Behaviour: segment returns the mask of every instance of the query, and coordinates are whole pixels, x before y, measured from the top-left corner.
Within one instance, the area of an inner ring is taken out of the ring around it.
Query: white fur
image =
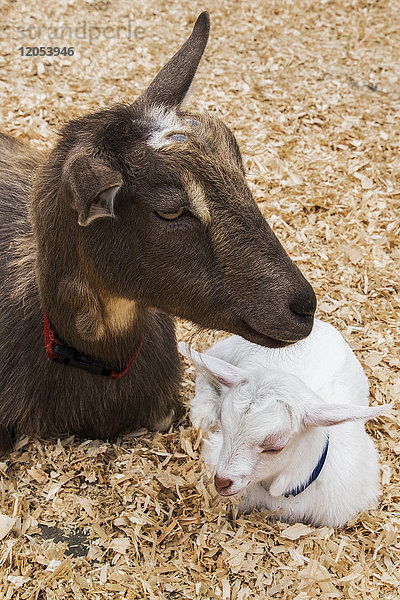
[[[378,456],[373,443],[365,431],[364,421],[387,411],[389,407],[368,407],[368,381],[359,362],[338,331],[329,324],[317,320],[309,337],[284,349],[271,349],[254,345],[236,335],[218,342],[205,355],[195,354],[185,344],[180,344],[180,350],[200,371],[196,380],[196,392],[191,404],[191,420],[206,433],[202,455],[208,464],[216,469],[216,477],[233,481],[228,491],[220,490],[221,495],[241,493],[240,510],[245,512],[266,506],[279,519],[291,522],[301,521],[317,525],[342,526],[363,511],[376,506],[380,490]],[[307,482],[323,451],[328,433],[330,441],[326,461],[318,478],[298,496],[286,498],[283,494]],[[264,443],[268,447],[285,447],[279,452],[262,452]]]
[[[160,149],[170,144],[174,141],[170,136],[177,135],[185,135],[189,129],[187,122],[182,122],[179,118],[174,110],[156,106],[152,106],[148,112],[148,116],[154,124],[154,129],[148,141],[148,145],[155,149]]]

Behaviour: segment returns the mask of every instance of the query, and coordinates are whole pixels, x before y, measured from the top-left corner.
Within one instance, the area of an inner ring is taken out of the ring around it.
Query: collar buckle
[[[110,376],[112,370],[107,370],[104,366],[98,363],[87,356],[79,354],[74,348],[58,345],[54,345],[53,350],[58,356],[52,360],[55,362],[84,370],[96,375],[101,375]]]

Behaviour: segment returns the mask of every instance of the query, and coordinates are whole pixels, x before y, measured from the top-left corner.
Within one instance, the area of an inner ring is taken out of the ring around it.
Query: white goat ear
[[[323,404],[319,404],[307,407],[305,414],[303,416],[302,423],[305,428],[316,427],[323,427],[335,425],[349,421],[366,420],[385,414],[393,406],[390,404],[372,407],[357,405]]]
[[[246,371],[235,366],[221,359],[205,354],[200,353],[191,348],[188,344],[179,341],[178,346],[179,351],[195,366],[197,370],[205,376],[209,380],[223,385],[229,387],[234,387],[248,378]]]

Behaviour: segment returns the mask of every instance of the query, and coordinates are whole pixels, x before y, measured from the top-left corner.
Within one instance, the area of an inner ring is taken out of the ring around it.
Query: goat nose
[[[315,312],[317,303],[315,294],[310,285],[310,291],[306,294],[300,294],[293,298],[289,306],[290,310],[297,316],[313,316]]]
[[[214,484],[217,491],[227,491],[229,487],[230,488],[233,483],[231,479],[220,477],[217,475],[215,475],[214,480]]]

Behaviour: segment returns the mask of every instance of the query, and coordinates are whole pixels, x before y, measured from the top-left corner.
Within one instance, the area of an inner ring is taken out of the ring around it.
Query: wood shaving
[[[191,427],[187,417],[166,435],[139,431],[112,443],[76,439],[52,440],[23,439],[0,464],[0,599],[5,600],[211,599],[346,600],[398,600],[400,583],[399,362],[400,98],[400,14],[397,0],[371,1],[247,0],[209,0],[207,7],[211,16],[211,37],[197,75],[190,106],[197,110],[206,109],[223,118],[238,137],[254,198],[288,252],[312,284],[319,299],[318,315],[341,330],[366,369],[370,381],[371,403],[393,402],[391,414],[366,424],[380,451],[384,488],[379,507],[363,514],[341,530],[273,522],[265,511],[239,516],[234,503],[219,498],[199,456],[200,435]],[[145,3],[135,0],[39,0],[32,4],[16,0],[0,4],[0,109],[2,130],[40,149],[50,148],[63,121],[138,96],[186,37],[205,4],[187,0]],[[85,25],[102,29],[97,39],[48,39],[49,27]],[[199,335],[192,324],[178,322],[178,338],[205,348],[226,334],[212,330]],[[74,57],[20,57],[20,46],[74,46]],[[144,31],[141,37],[104,37],[104,27],[126,26],[129,19]],[[187,368],[181,394],[186,405],[193,394],[194,369]],[[29,27],[42,26],[44,33],[29,38]]]

